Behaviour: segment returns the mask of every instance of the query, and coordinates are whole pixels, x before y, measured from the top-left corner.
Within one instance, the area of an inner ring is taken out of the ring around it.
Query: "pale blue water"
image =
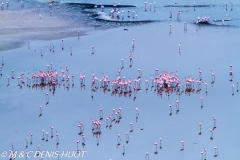
[[[172,7],[173,13],[173,18],[169,19],[169,8],[162,7],[176,2],[162,1],[156,13],[149,12],[145,13],[143,1],[119,1],[123,4],[136,4],[139,18],[143,20],[161,20],[159,22],[136,25],[132,24],[120,25],[116,23],[101,23],[101,27],[91,27],[88,35],[77,37],[64,38],[64,50],[62,50],[61,39],[51,40],[31,40],[29,51],[27,41],[19,48],[0,52],[4,57],[4,63],[0,80],[0,122],[1,140],[0,152],[11,150],[11,142],[14,142],[14,150],[23,151],[37,151],[36,145],[40,145],[40,150],[51,151],[77,151],[76,140],[83,141],[78,134],[79,130],[77,126],[80,121],[85,125],[84,132],[86,139],[86,145],[83,149],[80,142],[79,149],[87,151],[82,159],[92,160],[99,159],[124,159],[129,160],[145,158],[145,152],[149,152],[149,159],[167,159],[171,160],[202,159],[200,152],[207,148],[207,159],[214,159],[214,147],[218,147],[219,153],[215,159],[237,159],[240,148],[239,133],[239,95],[237,91],[237,84],[240,80],[239,69],[239,25],[232,20],[229,25],[222,26],[206,25],[195,26],[197,16],[208,16],[215,19],[235,18],[237,23],[239,5],[234,3],[234,9],[226,12],[223,1],[202,1],[201,4],[217,5],[209,8],[196,8],[196,12],[191,8],[178,8]],[[184,83],[184,77],[190,76],[197,80],[199,74],[197,69],[201,68],[203,82],[208,82],[208,95],[205,94],[205,84],[199,94],[194,93],[189,96],[183,93],[180,97],[172,93],[169,98],[165,93],[161,97],[149,89],[146,94],[145,87],[145,78],[151,83],[150,76],[155,73],[154,68],[159,68],[159,71],[178,72],[182,83]],[[19,89],[17,78],[22,71],[26,71],[25,77],[39,70],[47,70],[46,65],[53,62],[53,69],[60,72],[60,67],[64,68],[68,66],[71,74],[75,74],[74,86],[68,90],[62,86],[57,87],[55,94],[49,96],[49,104],[46,105],[45,92],[50,93],[49,88],[39,89],[28,89],[26,85]],[[134,94],[130,97],[111,96],[111,92],[104,93],[98,89],[97,93],[91,93],[91,75],[93,71],[99,79],[104,74],[108,75],[110,80],[114,80],[117,73],[117,68],[121,67],[121,58],[124,58],[124,68],[121,74],[132,80],[138,76],[139,67],[142,72],[141,84],[142,90],[138,92],[136,100],[133,101]],[[72,22],[83,24],[78,19],[84,19],[86,15],[79,12],[78,7],[65,4],[54,4],[56,9],[63,11],[57,15]],[[91,119],[99,119],[99,108],[103,108],[102,132],[98,148],[96,139],[91,132]],[[117,109],[122,108],[122,119],[119,125],[114,123],[111,130],[105,128],[105,117],[112,113],[113,108]],[[46,142],[41,140],[42,136],[41,129],[50,132],[50,126],[54,126],[54,138]],[[129,68],[129,51],[131,47],[132,38],[135,38],[135,45],[132,68]],[[33,1],[29,4],[26,0],[24,9],[29,9],[33,6],[40,5],[47,8],[48,4]],[[80,72],[86,74],[86,89],[81,90],[79,76]],[[125,131],[129,132],[129,125],[132,121],[134,130],[130,135],[129,143],[126,144]],[[121,143],[125,145],[125,156],[122,155],[122,146],[117,147],[117,133],[121,134]],[[213,116],[217,118],[216,123],[217,127],[213,134],[213,140],[210,140],[211,135],[209,130],[213,127]],[[25,138],[31,139],[29,133],[33,132],[33,143],[25,150]],[[10,79],[10,84],[7,88],[7,76],[10,76],[12,68],[15,73],[15,79]],[[211,69],[216,74],[216,81],[211,88]],[[229,81],[229,65],[233,65],[233,81]],[[139,118],[137,123],[135,119],[135,106],[139,107]],[[176,97],[180,102],[180,112],[176,115]],[[56,149],[56,130],[59,134],[60,139],[58,149]],[[55,53],[50,52],[49,43],[55,43]],[[175,16],[178,10],[182,10],[180,23]],[[189,21],[187,31],[183,30],[183,20]],[[199,136],[198,122],[202,123],[202,135]],[[158,154],[155,155],[154,142],[158,142]],[[173,105],[172,116],[169,116],[169,104]],[[159,137],[162,137],[162,150],[159,149]],[[180,141],[184,141],[184,151],[180,152],[181,146]],[[91,54],[91,45],[95,46],[95,55]],[[200,96],[203,96],[203,109],[201,110]],[[8,9],[15,10],[19,9],[15,4]],[[39,117],[39,104],[42,108],[42,117]],[[169,34],[169,20],[172,25],[171,34]],[[192,1],[182,1],[183,4],[192,4]],[[72,56],[70,56],[70,45],[72,45]],[[43,47],[43,58],[39,51]],[[234,96],[232,96],[232,87],[234,83]],[[181,42],[181,56],[178,46]],[[101,3],[113,3],[109,1],[101,1]],[[74,159],[76,158],[63,158],[58,159]],[[42,158],[46,159],[56,159],[58,158]],[[93,3],[99,1],[87,1]],[[13,4],[18,2],[13,0]],[[158,6],[161,1],[157,1]],[[92,23],[96,22],[92,18]],[[125,27],[129,31],[124,31]]]
[[[124,0],[116,2],[122,5],[137,5],[133,8],[119,8],[121,12],[123,9],[125,12],[124,20],[137,21],[131,17],[127,19],[127,10],[130,10],[130,14],[133,10],[138,15],[137,20],[145,20],[168,21],[177,21],[177,12],[179,11],[181,12],[180,21],[186,21],[190,23],[195,23],[198,16],[203,17],[210,17],[211,21],[215,20],[231,20],[230,25],[233,26],[240,26],[239,19],[240,3],[237,1],[232,3],[231,5],[229,1],[226,8],[226,1],[223,0],[219,1],[205,1],[203,0],[194,3],[198,5],[207,5],[207,7],[164,7],[170,5],[180,5],[178,6],[187,5],[194,5],[193,1],[156,1],[155,0],[156,4],[154,9],[154,1],[149,1],[147,5],[147,13],[144,8],[145,8],[144,1],[140,0],[127,1]],[[91,21],[92,19],[91,13],[96,10],[89,8],[83,8],[83,6],[77,3],[83,3],[86,1],[71,0],[73,1],[65,0],[57,1],[53,4],[52,11],[55,16],[60,16],[76,23],[82,23],[90,12],[90,24],[92,25]],[[11,1],[9,9],[15,10],[30,9],[34,9],[37,14],[37,6],[40,6],[41,10],[40,9],[39,13],[49,13],[48,0],[40,0],[38,1],[25,1],[24,8],[20,7],[20,1]],[[99,5],[109,4],[111,5],[115,1],[103,0],[101,2],[92,0],[86,2]],[[104,11],[107,16],[109,15],[109,8],[105,8]],[[170,10],[172,10],[172,18],[169,18],[170,14],[169,13]],[[150,11],[149,3],[153,3]],[[100,7],[96,11],[101,11]],[[101,27],[105,28],[106,24]],[[223,24],[220,21],[219,25]]]

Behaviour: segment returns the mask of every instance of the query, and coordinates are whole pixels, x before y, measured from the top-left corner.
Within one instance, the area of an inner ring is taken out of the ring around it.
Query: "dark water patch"
[[[80,3],[76,2],[67,2],[63,4],[74,6],[79,6],[83,8],[94,8],[95,4],[91,3],[84,3],[78,2]]]
[[[95,12],[91,10],[81,10],[80,12],[84,14],[94,14]]]
[[[9,40],[5,41],[7,40],[0,41],[0,51],[5,51],[7,50],[19,48],[29,40],[52,40],[61,39],[69,37],[75,37],[79,39],[82,35],[83,36],[87,35],[87,32],[80,29],[76,27],[71,27],[67,26],[65,27],[46,27],[26,28],[15,28],[1,29],[0,31],[0,35],[8,36]],[[77,32],[80,31],[79,33]]]
[[[50,0],[46,3],[59,3],[61,2],[57,0],[53,1],[55,0]]]
[[[107,20],[99,18],[96,18],[97,23],[90,25],[101,30],[104,30],[112,28],[124,27],[124,29],[122,30],[128,31],[128,27],[142,25],[144,25],[150,23],[159,22],[161,21],[147,20],[133,21],[129,21]]]
[[[195,24],[199,26],[211,26],[226,27],[239,27],[240,21],[238,20],[211,20],[213,21],[203,22],[194,22],[191,24]]]
[[[97,5],[97,7],[105,6],[103,7],[108,8],[115,8],[113,7],[122,8],[129,8],[136,7],[136,5],[112,5],[104,4],[102,5]]]
[[[115,4],[117,5],[111,4],[97,4],[89,3],[73,2],[66,2],[65,4],[71,5],[74,6],[79,6],[83,8],[95,8],[93,7],[97,6],[97,8],[102,8],[100,7],[104,6],[104,8],[125,8],[136,7],[136,5],[127,5]]]
[[[10,40],[8,41],[1,41],[0,39],[0,51],[6,51],[7,50],[14,49],[22,47],[22,46],[24,43],[25,42],[17,41]]]
[[[110,22],[125,23],[137,23],[135,24],[140,23],[142,23],[140,24],[145,23],[160,22],[160,20],[111,20],[100,18],[94,18],[98,21]]]

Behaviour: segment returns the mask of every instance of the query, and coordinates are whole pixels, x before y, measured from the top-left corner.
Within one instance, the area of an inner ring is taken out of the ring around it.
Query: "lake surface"
[[[148,151],[150,160],[159,159],[181,160],[192,159],[202,160],[202,153],[206,147],[206,159],[238,159],[240,148],[239,131],[238,127],[240,114],[238,84],[240,77],[238,71],[240,67],[239,60],[240,41],[239,30],[239,2],[228,3],[227,11],[225,1],[201,1],[197,4],[210,5],[206,7],[185,7],[180,5],[192,5],[194,1],[183,1],[179,2],[171,1],[156,1],[155,13],[153,5],[150,12],[148,1],[147,12],[143,1],[119,1],[121,5],[136,5],[136,7],[124,8],[118,8],[125,11],[124,18],[117,19],[115,13],[114,18],[109,20],[109,8],[99,9],[84,8],[78,4],[64,2],[52,4],[52,15],[50,16],[49,4],[44,1],[24,1],[24,7],[17,1],[10,1],[8,9],[0,10],[0,16],[5,21],[0,21],[0,54],[5,56],[1,59],[0,96],[0,122],[1,140],[0,153],[7,151],[7,157],[1,159],[9,159],[9,150],[12,150],[11,141],[15,151],[33,152],[28,159],[34,159],[34,153],[38,150],[37,145],[41,151],[79,151],[86,151],[83,157],[77,158],[91,160],[98,159],[126,160],[145,159]],[[157,67],[159,75],[165,71],[174,75],[178,74],[181,85],[180,92],[158,94],[150,77],[155,77]],[[58,72],[62,76],[61,70],[70,77],[69,84],[65,81],[60,81],[55,87],[43,85],[36,88],[33,81],[27,81],[27,76],[31,78],[33,74],[48,70],[52,62],[52,70]],[[111,83],[120,75],[121,80],[130,78],[132,82],[132,93],[126,95],[117,93],[113,94],[113,89],[110,82],[106,92],[99,85],[97,90],[98,80],[92,87],[93,75],[99,79],[107,75]],[[112,122],[112,128],[106,127],[106,118],[121,107],[121,118],[119,123]],[[186,93],[186,86],[185,77],[191,76],[195,81],[200,78],[201,70],[201,87],[194,83],[194,92]],[[101,121],[101,134],[99,138],[92,135],[92,119]],[[211,18],[211,24],[196,25],[197,16]],[[82,137],[79,133],[79,121],[84,123],[85,147],[82,146]],[[134,91],[134,80],[141,74],[140,90]],[[39,159],[77,159],[61,155],[57,157],[44,157]],[[108,0],[100,1],[86,1],[94,4],[114,4]],[[81,84],[80,74],[86,75],[85,83]],[[134,11],[134,16],[127,17],[127,10]],[[214,126],[213,116],[217,125],[212,135],[210,131]],[[100,108],[103,109],[103,120],[100,119]],[[23,71],[22,84],[18,79]],[[102,20],[95,18],[98,11]],[[127,143],[126,132],[129,132],[129,142]],[[53,138],[51,138],[51,126],[53,126]],[[184,31],[184,20],[188,23]],[[120,140],[116,134],[120,134],[121,142],[117,145]],[[172,18],[169,18],[170,14],[169,10],[172,10]],[[130,132],[130,122],[134,132]],[[48,142],[46,142],[46,132],[48,132]],[[177,109],[176,98],[180,103]],[[225,22],[223,26],[222,20],[231,19]],[[198,123],[202,124],[200,136],[200,128]],[[215,24],[214,19],[221,21]],[[215,153],[215,146],[218,150],[218,154]],[[171,113],[169,105],[173,105]],[[78,148],[76,140],[80,140]],[[19,156],[15,159],[27,158]],[[179,10],[180,17],[176,18]],[[31,138],[30,133],[33,133],[31,145]],[[71,2],[85,2],[76,0]],[[170,7],[163,7],[168,5],[175,5]],[[157,143],[157,155],[156,147],[153,143]],[[25,138],[28,138],[27,147]],[[139,116],[136,122],[136,114]],[[55,134],[59,134],[59,140]],[[160,150],[160,138],[162,138]],[[184,141],[184,149],[181,142]],[[42,131],[44,130],[44,141]],[[134,38],[134,48],[132,43]]]

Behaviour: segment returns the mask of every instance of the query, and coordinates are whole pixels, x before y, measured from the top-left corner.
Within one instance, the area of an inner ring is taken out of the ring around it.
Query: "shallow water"
[[[96,28],[99,30],[112,28],[124,25],[138,25],[140,20],[141,24],[149,21],[172,22],[178,22],[182,23],[185,21],[192,24],[196,22],[198,15],[200,18],[205,17],[210,17],[210,24],[223,26],[222,20],[225,20],[224,26],[240,27],[239,14],[240,5],[237,1],[232,4],[228,3],[227,8],[224,1],[200,1],[194,6],[203,5],[207,5],[207,7],[183,7],[186,5],[195,5],[190,1],[184,1],[180,2],[170,1],[156,1],[155,6],[152,1],[151,8],[148,2],[145,9],[144,1],[118,1],[122,5],[129,5],[134,4],[136,7],[125,8],[113,7],[119,9],[120,14],[118,19],[115,12],[113,17],[109,16],[109,12],[112,8],[108,7],[103,10],[98,7],[98,9],[91,8],[86,8],[82,5],[80,5],[86,1],[68,1],[63,0],[52,3],[52,7],[49,7],[49,1],[43,0],[38,1],[26,1],[22,7],[20,1],[12,1],[9,3],[9,7],[5,7],[1,12],[2,23],[0,23],[2,29],[0,31],[1,39],[8,39],[22,42],[31,39],[38,39],[42,40],[47,39],[56,39],[75,36],[77,35],[77,31],[81,30],[85,34],[89,33]],[[100,3],[97,1],[88,1],[86,2],[99,5],[103,4],[112,5],[112,1],[105,0]],[[95,19],[95,18],[108,20],[102,22]],[[181,13],[178,19],[177,16],[179,11]],[[121,15],[123,10],[125,12],[123,16]],[[170,9],[172,12],[172,16],[170,16]],[[174,7],[165,7],[173,5]],[[5,48],[3,45],[0,49]],[[175,7],[176,6],[183,6],[181,7]]]
[[[101,27],[86,29],[88,36],[75,36],[64,39],[63,51],[61,39],[51,40],[50,34],[47,40],[31,40],[29,47],[27,41],[19,48],[0,52],[4,55],[2,74],[0,78],[1,134],[0,138],[1,144],[0,151],[10,151],[12,141],[14,145],[14,150],[23,151],[37,151],[36,144],[40,145],[40,150],[46,150],[50,151],[61,150],[76,151],[76,140],[83,141],[78,134],[79,130],[78,125],[80,121],[85,125],[84,132],[86,139],[86,145],[83,149],[80,142],[79,149],[87,151],[82,159],[107,159],[145,159],[145,152],[149,152],[149,159],[200,159],[203,148],[207,148],[207,159],[213,159],[215,145],[220,150],[217,159],[237,159],[239,150],[238,130],[239,116],[240,109],[238,108],[239,94],[236,90],[240,76],[237,71],[240,66],[238,62],[239,56],[239,28],[235,26],[194,25],[197,16],[193,16],[192,23],[188,23],[187,31],[183,31],[183,23],[176,20],[171,20],[172,27],[170,32],[167,18],[163,21],[151,23],[134,25],[120,25],[116,28],[100,31]],[[203,82],[200,94],[192,93],[188,96],[184,93],[180,96],[172,94],[168,97],[165,93],[161,97],[149,89],[146,94],[145,85],[145,78],[151,83],[150,77],[154,75],[156,67],[160,71],[177,72],[180,76],[180,80],[185,86],[184,77],[190,76],[196,79],[200,76],[197,70],[201,69]],[[74,87],[68,90],[61,85],[57,87],[54,95],[49,95],[49,104],[46,105],[46,92],[51,93],[47,87],[42,89],[28,89],[25,83],[20,90],[17,77],[25,70],[25,78],[40,70],[47,70],[46,64],[53,63],[53,69],[59,71],[61,66],[64,70],[67,65],[71,74],[75,74]],[[122,96],[111,96],[111,91],[104,94],[99,88],[96,93],[91,93],[91,76],[92,72],[99,78],[104,74],[109,76],[110,81],[114,80],[117,74],[117,69],[122,67],[121,61],[123,57],[124,65],[121,75],[132,80],[138,76],[138,68],[142,70],[141,83],[141,90],[137,93],[135,102],[133,92],[130,98]],[[97,139],[91,134],[91,119],[99,119],[99,108],[103,108],[102,134],[97,148]],[[111,130],[105,128],[105,118],[112,113],[113,108],[117,109],[122,107],[122,118],[120,124],[114,124]],[[41,140],[43,130],[50,132],[50,126],[54,126],[54,138],[46,142]],[[135,39],[132,68],[129,68],[129,60],[132,38]],[[86,89],[80,88],[79,73],[86,73]],[[117,133],[121,134],[121,141],[125,146],[125,156],[122,155],[122,146],[117,147]],[[25,150],[25,138],[30,138],[29,132],[33,132],[33,143]],[[133,123],[133,132],[129,134],[129,143],[125,144],[126,137],[124,132],[129,132],[129,123]],[[154,156],[155,148],[154,143],[157,142],[159,147],[159,138],[162,138],[162,150],[158,149],[158,154]],[[213,132],[213,140],[208,139],[212,136],[209,131],[213,126],[213,116],[217,118],[216,123],[217,127]],[[233,81],[229,81],[229,65],[233,65]],[[6,76],[11,74],[13,68],[15,79],[10,79],[10,85],[8,85]],[[180,112],[176,115],[176,97],[180,102]],[[56,130],[59,134],[60,144],[56,150]],[[211,69],[215,74],[216,78],[212,87]],[[198,122],[202,123],[202,135],[199,136]],[[136,122],[136,105],[139,109],[139,115],[138,122]],[[50,51],[50,43],[54,43],[54,53]],[[169,116],[169,104],[172,104],[172,116]],[[40,118],[38,105],[42,105],[42,115]],[[184,151],[180,152],[182,139],[184,143]],[[203,96],[203,109],[201,109],[200,96]],[[205,81],[208,85],[208,93],[206,96]],[[95,48],[95,53],[91,54],[93,44]],[[232,84],[236,85],[232,96]],[[72,57],[70,53],[70,45],[72,45]],[[181,43],[180,56],[178,43]],[[58,159],[75,159],[61,157]],[[168,8],[165,15],[169,15]],[[30,37],[36,35],[30,33]],[[41,47],[43,56],[41,57]]]

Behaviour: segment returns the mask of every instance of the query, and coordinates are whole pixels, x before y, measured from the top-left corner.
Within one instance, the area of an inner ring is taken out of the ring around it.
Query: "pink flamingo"
[[[2,55],[2,67],[4,64],[4,55]]]
[[[147,79],[145,80],[146,84],[146,90],[148,90],[149,84],[148,85],[148,80]]]
[[[213,129],[210,129],[211,135],[210,140],[213,140]]]
[[[130,132],[133,132],[133,123],[128,124],[130,125]]]
[[[187,23],[188,22],[184,21],[184,30],[187,31]]]
[[[134,48],[134,39],[132,39],[132,48]]]
[[[40,110],[39,118],[41,115],[42,117],[42,106],[39,106]]]
[[[230,1],[231,6],[231,10],[233,10],[233,3],[234,2]]]
[[[126,141],[127,145],[129,141],[129,134],[130,133],[126,132]]]
[[[134,15],[135,11],[132,11],[132,17],[134,20]],[[133,46],[133,48],[134,48],[134,47]]]
[[[60,134],[56,133],[56,144],[58,147],[59,143],[59,135]],[[56,130],[56,132],[57,132],[57,131]]]
[[[46,65],[46,66],[49,72],[49,65]]]
[[[130,49],[130,53],[131,57],[134,50],[132,49]]]
[[[112,114],[113,120],[111,121],[115,121],[115,109],[112,109]]]
[[[30,146],[32,143],[32,138],[33,134],[31,133],[30,132],[31,139]]]
[[[94,54],[95,50],[94,46],[93,45],[91,46],[92,50],[92,54]]]
[[[85,135],[84,134],[80,135],[82,136],[82,145],[84,149],[85,143]]]
[[[157,150],[157,143],[155,141],[154,145],[156,146],[156,151],[153,153],[157,154],[158,153]]]
[[[213,117],[214,125],[213,130],[216,129],[216,117]]]
[[[146,4],[147,6],[148,2],[144,2],[145,6],[145,11],[147,11]]]
[[[11,70],[11,74],[13,80],[14,78],[14,70]]]
[[[46,131],[42,130],[41,132],[43,133],[43,137],[42,140],[45,140],[44,136],[44,132]]]
[[[122,108],[119,108],[117,114],[118,112],[119,118],[120,120],[122,118],[121,114]]]
[[[199,79],[201,82],[202,78],[202,72],[199,67]]]
[[[181,54],[181,43],[178,44],[179,48],[179,54]]]
[[[81,135],[83,134],[83,128],[82,124],[79,124],[78,126],[80,130],[78,134]]]
[[[162,149],[161,142],[162,144],[162,138],[159,139],[160,143],[160,149]]]
[[[43,56],[42,52],[43,48],[41,48],[41,58]]]
[[[130,62],[131,65],[133,61],[132,60],[132,56],[129,56]]]
[[[50,53],[52,50],[52,42],[50,42],[50,48],[49,46],[50,49]]]
[[[170,114],[168,115],[172,116],[172,105],[169,105],[170,109]]]
[[[117,146],[118,148],[119,144],[120,146],[121,140],[120,134],[116,133],[117,137],[117,143],[118,141]]]
[[[206,96],[208,92],[207,91],[207,84],[208,86],[207,82],[205,83],[206,89]]]
[[[169,18],[172,18],[172,10],[169,10],[170,15]]]
[[[55,127],[51,126],[50,125],[51,133],[51,138],[55,137],[53,135],[53,128]]]
[[[80,142],[80,140],[78,140],[76,141],[77,145],[77,152],[79,152],[78,145]]]
[[[52,43],[53,48],[52,52],[54,52],[54,43]]]
[[[37,145],[36,144],[37,152],[36,156],[38,157],[40,154],[40,147],[41,146]]]
[[[99,116],[100,116],[100,120],[104,119],[102,118],[103,116],[103,109],[101,108],[98,110],[100,111]]]
[[[106,119],[106,130],[108,127],[108,116]]]
[[[149,160],[149,153],[147,152],[145,153],[146,157],[145,155],[145,160]]]
[[[122,65],[122,69],[124,65],[124,59],[121,59]]]
[[[171,28],[172,24],[170,23],[169,22],[169,27],[170,29],[169,34],[171,34]]]
[[[155,68],[155,76],[156,76],[160,73],[158,71],[160,70],[157,68]]]
[[[218,155],[218,148],[216,147],[214,147],[215,153],[214,157],[217,157]]]
[[[142,74],[141,69],[138,69],[139,74],[139,78],[140,78]]]
[[[8,87],[9,85],[9,78],[11,77],[7,76],[6,77],[8,80]]]
[[[123,157],[125,153],[125,148],[124,144],[122,144],[123,150],[122,155],[123,153]]]
[[[97,5],[95,5],[94,8],[95,8],[95,12],[97,12]]]
[[[13,149],[14,144],[11,142],[12,152],[14,148]]]
[[[104,11],[104,7],[105,6],[101,5],[102,13]]]
[[[45,92],[47,104],[49,101],[49,95],[50,94],[46,93]]]
[[[181,147],[180,151],[184,151],[184,141],[180,141],[182,148]]]
[[[238,91],[238,81],[237,83],[237,93]]]
[[[214,83],[215,79],[215,75],[212,71],[211,69],[212,82],[213,81]]]
[[[63,45],[64,39],[62,39],[62,50],[64,50],[64,46]]]
[[[204,159],[206,160],[206,151],[207,151],[205,147],[204,149],[204,156],[205,158]]]
[[[202,156],[202,160],[203,160],[203,152],[200,152],[200,153]]]
[[[201,128],[202,124],[200,123],[198,123],[199,127],[200,127],[200,131],[198,135],[201,135]]]
[[[25,138],[26,142],[26,150],[28,147],[28,138]]]
[[[178,11],[177,14],[177,19],[180,20],[180,11]]]
[[[200,97],[201,103],[201,110],[203,107],[203,97],[202,96]]]
[[[48,132],[45,132],[46,138],[46,142],[48,142]]]
[[[74,83],[74,74],[72,74],[72,83]]]
[[[0,66],[0,74],[2,77],[2,66]]]
[[[177,108],[176,112],[177,114],[180,110],[179,109],[179,101],[180,100],[176,99],[176,108]]]
[[[136,106],[136,122],[137,122],[139,114],[138,109]]]
[[[230,69],[229,74],[231,78],[230,82],[231,80],[232,82],[233,76],[232,67],[234,66],[230,65]]]

